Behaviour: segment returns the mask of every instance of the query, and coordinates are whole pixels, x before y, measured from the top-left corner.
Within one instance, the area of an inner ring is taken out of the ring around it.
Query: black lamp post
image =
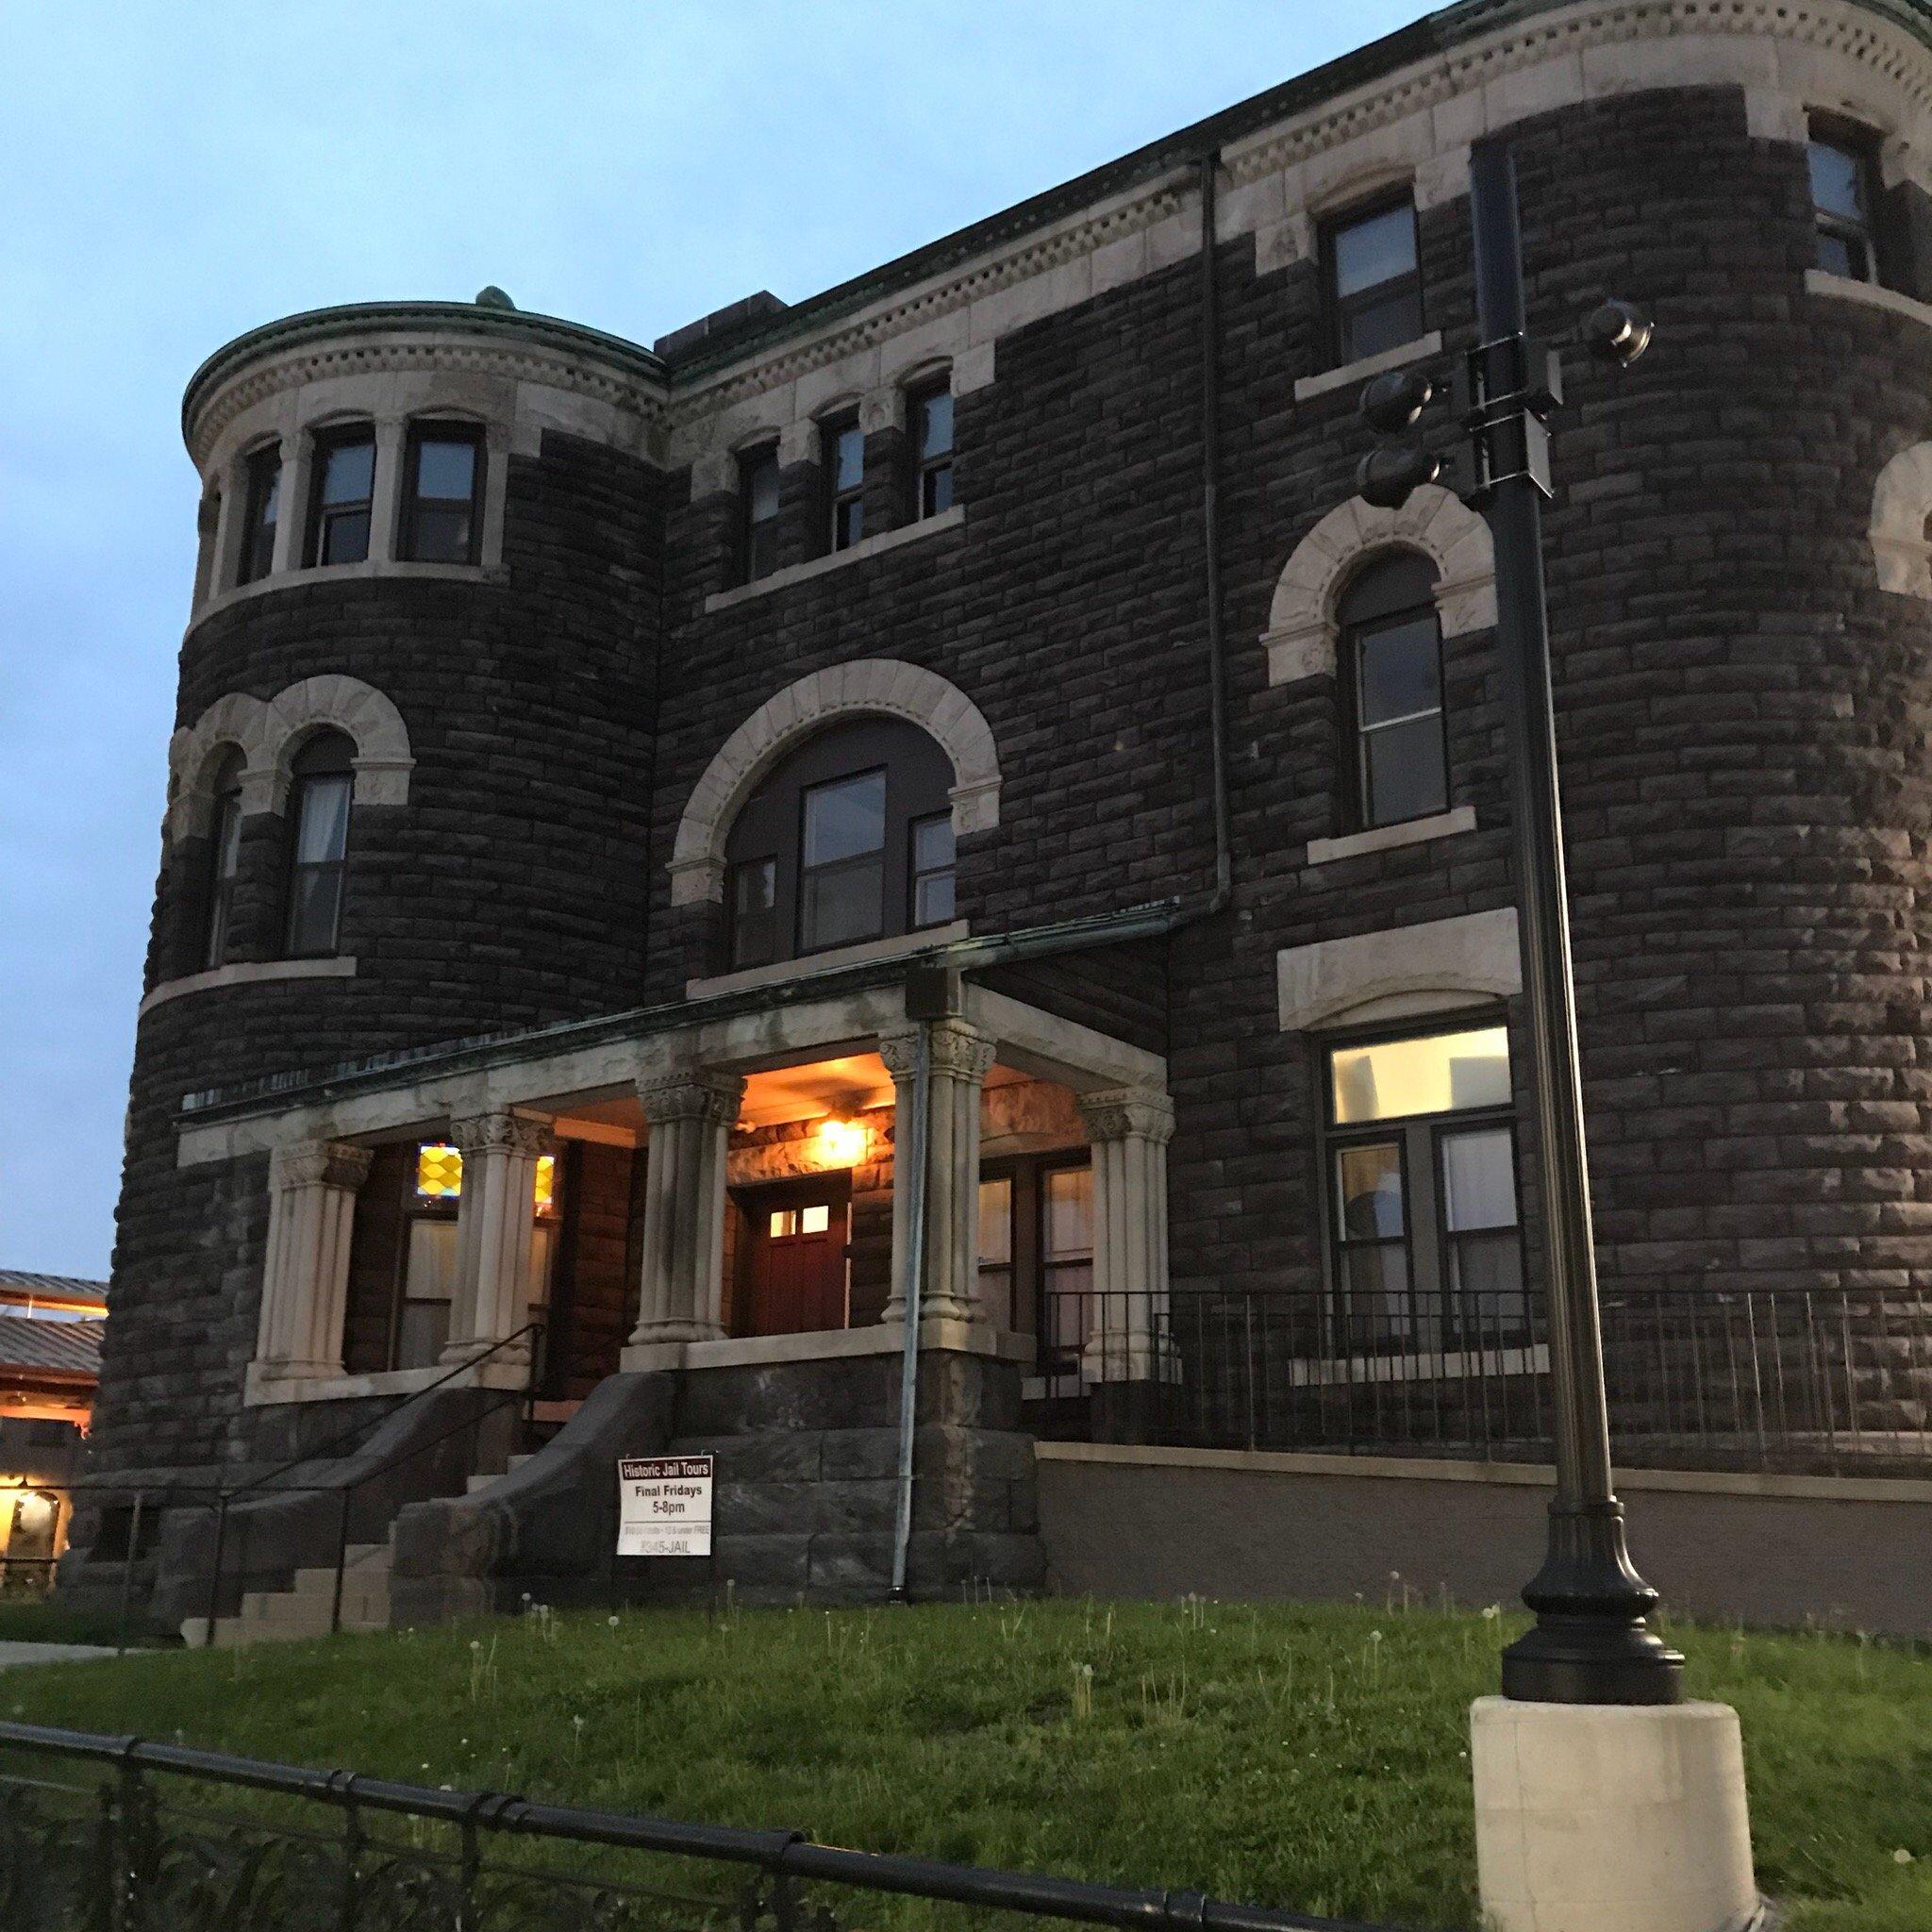
[[[1636,1571],[1625,1545],[1623,1510],[1613,1488],[1575,1029],[1541,543],[1541,504],[1550,491],[1546,415],[1562,398],[1557,358],[1527,337],[1514,162],[1507,147],[1484,142],[1471,155],[1478,344],[1467,357],[1460,398],[1471,446],[1462,494],[1484,514],[1492,534],[1530,1068],[1541,1146],[1556,1479],[1544,1564],[1522,1592],[1538,1623],[1503,1654],[1502,1690],[1510,1699],[1574,1704],[1657,1705],[1682,1699],[1682,1660],[1646,1626],[1659,1597]],[[1442,471],[1440,460],[1418,443],[1380,449],[1362,459],[1357,485],[1368,501],[1393,508]],[[1407,370],[1375,379],[1363,393],[1363,415],[1385,433],[1415,425],[1434,391],[1428,377]],[[1627,365],[1647,347],[1651,327],[1629,305],[1610,301],[1588,318],[1583,338],[1599,358]]]

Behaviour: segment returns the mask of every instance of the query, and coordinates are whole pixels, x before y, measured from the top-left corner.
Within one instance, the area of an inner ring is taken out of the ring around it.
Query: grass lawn
[[[1207,1892],[1326,1914],[1456,1928],[1476,1924],[1465,1709],[1496,1683],[1496,1655],[1515,1619],[1407,1607],[1049,1603],[920,1608],[549,1615],[335,1641],[42,1667],[0,1679],[0,1714],[227,1748],[246,1755],[750,1825],[798,1827],[827,1842]],[[1925,1932],[1932,1924],[1932,1654],[1851,1638],[1677,1629],[1696,1693],[1734,1703],[1743,1719],[1760,1882],[1805,1932]],[[885,1898],[866,1904],[863,1924],[913,1924],[919,1911]]]
[[[75,1611],[57,1600],[21,1597],[0,1600],[0,1641],[36,1641],[116,1646],[120,1641],[121,1620],[113,1611]],[[136,1619],[129,1639],[130,1645],[143,1641]]]

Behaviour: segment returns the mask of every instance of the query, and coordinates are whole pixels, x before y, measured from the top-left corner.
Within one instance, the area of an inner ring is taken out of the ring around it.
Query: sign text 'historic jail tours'
[[[705,1456],[618,1459],[620,1502],[617,1555],[624,1557],[708,1557],[711,1553],[713,1457]]]

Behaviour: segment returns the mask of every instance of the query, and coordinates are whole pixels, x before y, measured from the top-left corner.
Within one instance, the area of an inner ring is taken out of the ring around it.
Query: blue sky
[[[386,297],[463,298],[496,281],[520,304],[645,341],[763,286],[793,301],[1383,34],[1428,10],[1408,1],[984,0],[966,6],[580,0],[556,8],[411,0],[175,5],[0,3],[0,620],[6,627],[0,724],[0,1265],[103,1275],[108,1263],[125,1091],[158,841],[178,644],[191,584],[196,482],[177,435],[179,393],[203,356],[247,326],[300,308]]]

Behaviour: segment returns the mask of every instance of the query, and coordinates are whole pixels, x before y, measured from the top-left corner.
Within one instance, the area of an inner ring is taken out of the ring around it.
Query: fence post
[[[218,1494],[214,1549],[208,1603],[204,1646],[210,1649],[214,1647],[219,1607],[219,1592],[225,1552],[228,1493],[225,1490]]]
[[[130,1607],[132,1571],[140,1542],[145,1496],[145,1491],[137,1491],[131,1516],[127,1543],[124,1559],[116,1654],[125,1656],[127,1645],[127,1629]]]
[[[338,1555],[335,1573],[329,1633],[336,1636],[341,1630],[348,1530],[350,1486],[344,1483],[339,1491],[338,1531]]]

